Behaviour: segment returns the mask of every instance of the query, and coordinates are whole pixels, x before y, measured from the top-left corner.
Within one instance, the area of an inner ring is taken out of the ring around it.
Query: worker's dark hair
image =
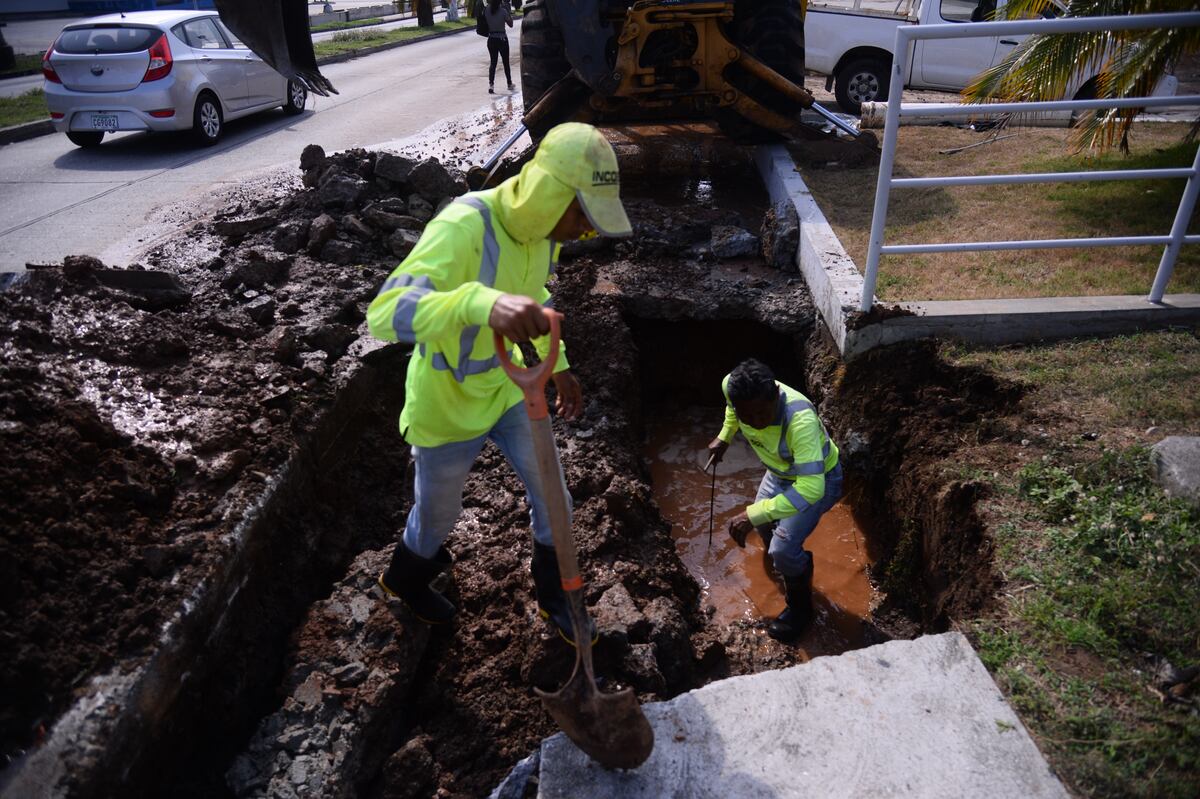
[[[746,401],[774,399],[778,391],[772,369],[755,359],[747,359],[734,368],[730,374],[727,384],[728,399],[734,404]]]

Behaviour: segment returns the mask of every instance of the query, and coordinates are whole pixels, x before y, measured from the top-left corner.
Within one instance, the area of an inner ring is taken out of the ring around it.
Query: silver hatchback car
[[[135,12],[97,17],[65,27],[43,57],[46,99],[54,126],[79,147],[98,147],[106,132],[192,130],[197,141],[207,146],[218,142],[225,122],[259,111],[281,106],[287,114],[302,114],[308,96],[304,86],[287,80],[236,39],[214,12],[192,11]]]

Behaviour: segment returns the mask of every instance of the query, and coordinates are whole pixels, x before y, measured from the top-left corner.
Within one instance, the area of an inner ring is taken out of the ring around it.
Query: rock
[[[211,479],[221,481],[238,476],[241,471],[251,460],[251,453],[244,449],[237,449],[232,451],[220,454],[210,461],[206,470]]]
[[[412,190],[431,202],[435,202],[445,196],[457,196],[469,191],[465,176],[456,168],[448,168],[435,158],[427,158],[413,168],[408,177],[408,184]]]
[[[409,200],[408,215],[419,220],[422,225],[432,219],[433,215],[433,206],[426,200],[422,197],[414,195]]]
[[[384,778],[389,786],[389,797],[396,799],[426,799],[431,796],[437,784],[438,766],[421,738],[413,738],[388,758],[383,767]]]
[[[619,582],[604,592],[594,608],[593,613],[598,633],[602,636],[622,642],[629,640],[645,640],[651,624],[637,607],[624,585]]]
[[[376,210],[398,215],[402,215],[407,213],[407,204],[401,197],[385,197],[367,205],[364,211]]]
[[[328,356],[322,351],[304,352],[300,357],[302,377],[303,379],[323,377],[327,371],[327,364]]]
[[[395,183],[402,184],[409,183],[411,175],[418,162],[410,158],[390,153],[379,153],[376,161],[374,170],[375,176],[384,178]]]
[[[347,233],[354,237],[365,241],[370,239],[375,235],[375,231],[362,222],[358,217],[351,214],[346,214],[341,221],[340,228]]]
[[[324,167],[326,162],[326,153],[320,145],[312,144],[308,144],[302,151],[300,158],[300,169],[307,172],[308,171]]]
[[[290,254],[296,253],[306,245],[311,223],[306,219],[293,219],[285,221],[276,227],[273,237],[273,245],[278,251]]]
[[[310,226],[308,237],[308,252],[315,255],[336,233],[336,223],[332,217],[327,214],[322,214],[313,220]]]
[[[213,223],[213,229],[217,234],[228,237],[239,237],[272,227],[277,224],[278,218],[272,215],[259,216],[234,219],[221,220]]]
[[[320,250],[320,258],[331,263],[343,265],[354,263],[359,260],[359,251],[357,246],[351,242],[338,240],[330,240]]]
[[[323,351],[331,361],[335,361],[344,355],[350,345],[357,337],[355,331],[346,325],[333,323],[319,326],[303,336],[304,342],[314,348]]]
[[[245,253],[247,260],[236,267],[232,272],[229,279],[236,281],[235,286],[239,284],[254,289],[258,289],[270,283],[275,283],[286,278],[290,267],[291,259],[266,257],[255,251],[249,251]]]
[[[649,691],[656,692],[662,690],[665,686],[665,680],[658,667],[655,651],[655,646],[651,644],[633,644],[624,658],[622,666],[631,675],[635,688],[640,691]]]
[[[362,199],[368,188],[367,182],[358,177],[339,173],[322,182],[317,194],[322,205],[328,208],[347,208],[354,207]]]
[[[366,678],[368,671],[365,665],[360,661],[354,661],[331,670],[330,675],[335,678],[339,685],[352,686],[360,684]]]
[[[276,308],[276,303],[274,299],[266,295],[262,295],[254,299],[245,306],[245,310],[252,320],[264,327],[272,324],[274,320],[274,316]]]
[[[761,230],[762,252],[764,259],[772,266],[782,271],[793,272],[798,271],[797,252],[799,244],[799,216],[792,202],[788,201],[771,207],[765,216]]]
[[[92,278],[94,272],[105,268],[103,262],[93,256],[85,255],[70,255],[63,258],[63,273],[70,280],[88,280]]]
[[[1155,479],[1164,489],[1168,496],[1187,500],[1194,508],[1200,508],[1200,437],[1192,436],[1169,436],[1153,446],[1151,452],[1151,464]]]
[[[271,357],[282,364],[294,364],[296,356],[300,355],[300,344],[291,328],[276,328],[266,335],[264,342],[271,351]]]
[[[386,211],[380,208],[375,207],[371,207],[362,212],[367,223],[384,232],[390,233],[401,226],[401,221],[407,218],[404,216]]]
[[[398,258],[406,258],[420,238],[420,234],[413,230],[402,228],[393,232],[388,240],[388,245],[392,253]]]
[[[738,227],[717,225],[712,228],[710,250],[717,258],[733,258],[753,255],[758,248],[758,239],[752,234]]]

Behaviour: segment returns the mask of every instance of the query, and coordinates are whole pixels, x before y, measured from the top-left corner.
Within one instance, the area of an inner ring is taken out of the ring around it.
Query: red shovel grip
[[[498,357],[504,370],[511,380],[523,390],[527,414],[531,420],[545,419],[549,414],[545,396],[545,386],[552,374],[557,360],[560,347],[562,314],[550,309],[542,309],[550,325],[550,349],[546,356],[536,367],[518,367],[512,362],[503,334],[493,330],[494,342]]]

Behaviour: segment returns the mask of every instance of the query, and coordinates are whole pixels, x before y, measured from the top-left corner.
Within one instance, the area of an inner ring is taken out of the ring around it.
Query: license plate
[[[116,114],[109,115],[97,114],[93,114],[91,118],[92,128],[114,131],[118,128],[118,118]]]

